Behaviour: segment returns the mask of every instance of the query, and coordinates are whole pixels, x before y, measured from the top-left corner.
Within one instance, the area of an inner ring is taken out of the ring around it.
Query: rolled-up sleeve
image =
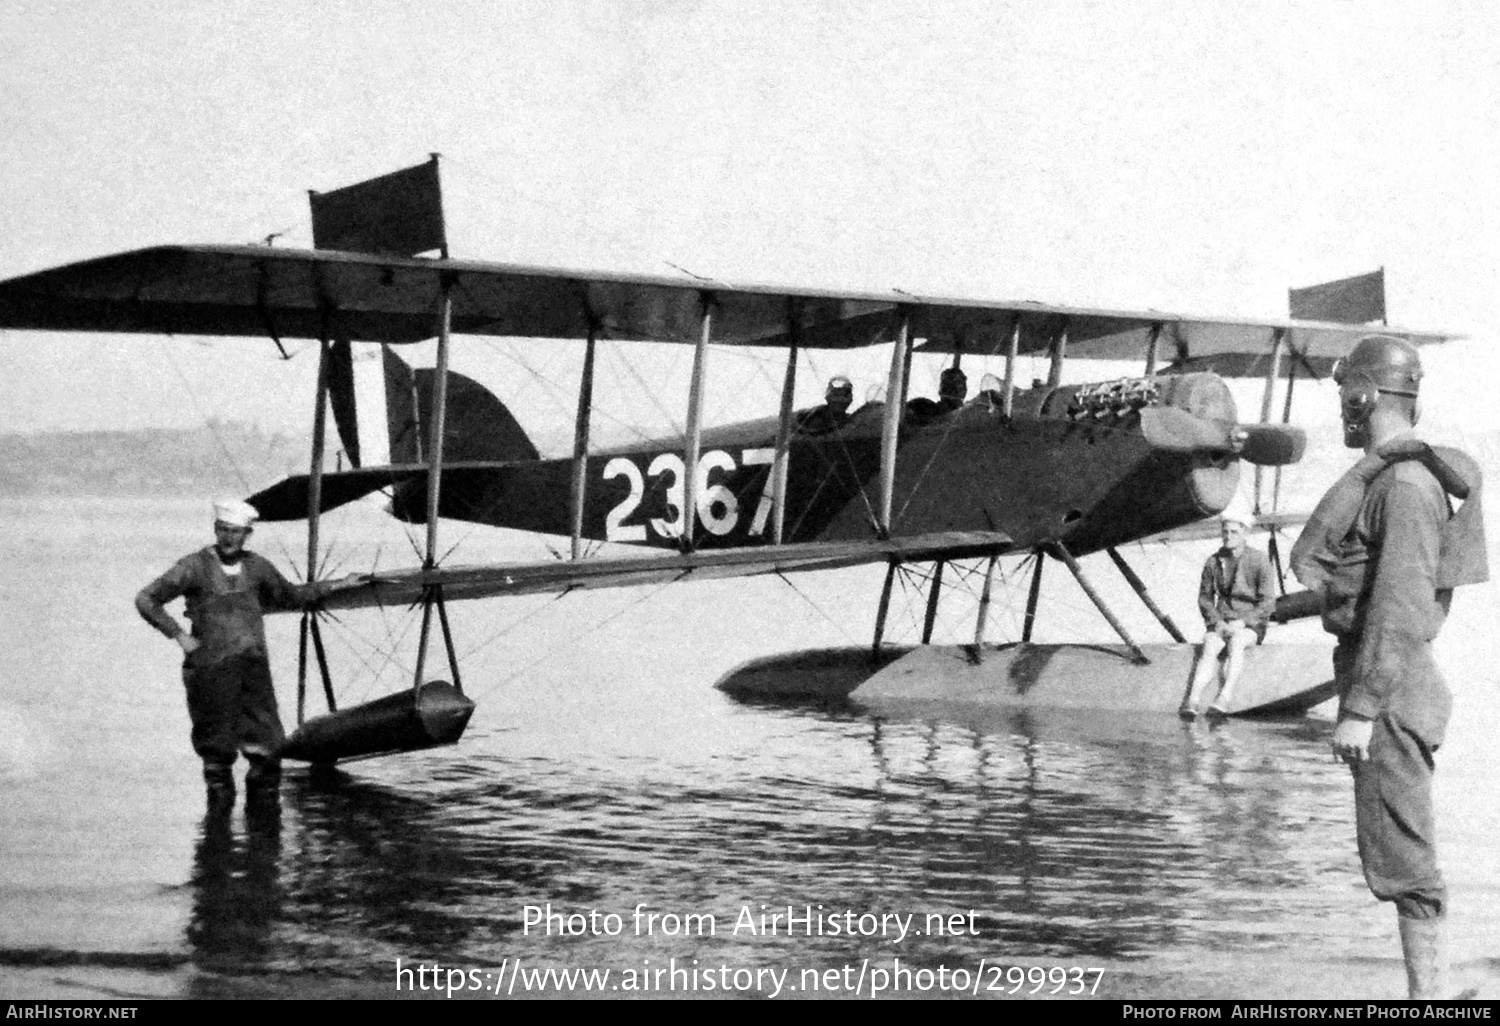
[[[164,574],[149,584],[136,595],[135,606],[142,618],[166,637],[174,640],[184,632],[183,628],[164,608],[167,603],[185,595],[194,587],[195,578],[192,565],[192,556],[179,561]]]
[[[290,583],[270,561],[258,557],[256,571],[260,602],[263,608],[274,610],[289,610],[300,609],[318,596],[317,584],[302,585]]]

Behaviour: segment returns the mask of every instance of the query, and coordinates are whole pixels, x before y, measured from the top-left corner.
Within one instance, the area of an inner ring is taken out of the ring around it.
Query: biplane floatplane
[[[1255,321],[882,293],[856,294],[476,262],[448,257],[435,156],[431,162],[312,198],[314,250],[245,246],[163,246],[76,263],[0,283],[0,326],[17,329],[316,339],[320,358],[310,471],[250,497],[266,520],[308,518],[308,579],[315,577],[319,515],[335,506],[388,489],[394,516],[427,525],[423,565],[325,582],[320,604],[303,615],[297,730],[284,754],[321,763],[457,740],[473,707],[463,695],[445,603],[468,599],[886,564],[871,646],[770,658],[731,673],[725,687],[776,692],[791,686],[915,694],[1024,700],[1042,693],[1048,674],[1087,684],[1056,702],[1175,707],[1185,686],[1191,649],[1117,550],[1124,543],[1188,525],[1221,511],[1237,490],[1241,462],[1276,467],[1301,458],[1303,434],[1271,419],[1272,388],[1282,371],[1317,374],[1368,329],[1334,320]],[[447,369],[453,334],[567,340],[584,345],[572,457],[544,460],[498,397]],[[684,437],[600,450],[590,444],[595,344],[604,339],[683,343],[694,349]],[[336,711],[318,626],[321,611],[409,603],[423,611],[412,691]],[[792,408],[799,351],[890,346],[885,396],[837,424]],[[703,401],[709,343],[785,350],[787,367],[777,416],[705,429]],[[1030,645],[1045,555],[1064,564],[1122,640],[1119,648]],[[441,517],[571,537],[571,560],[453,567],[437,561]],[[913,353],[1005,357],[1004,378],[987,377],[977,397],[948,409],[905,401]],[[350,344],[383,345],[391,464],[360,466]],[[1175,642],[1172,658],[1146,654],[1091,586],[1079,557],[1106,552]],[[976,559],[985,571],[973,644],[938,651],[930,643],[945,564]],[[996,560],[1008,554],[1034,559],[1022,636],[1016,645],[987,646],[985,633]],[[882,644],[894,575],[910,564],[930,564],[922,647],[903,651]],[[1269,654],[1247,668],[1240,708],[1314,701],[1324,695]],[[1081,385],[1061,383],[1064,359],[1145,360],[1140,376]],[[1267,385],[1260,423],[1241,423],[1225,377],[1255,375],[1263,364]],[[303,722],[310,638],[321,668],[330,714]],[[325,412],[330,406],[352,469],[324,471]],[[435,369],[413,371],[389,348],[437,337]],[[638,558],[589,558],[583,549],[590,539],[655,547]],[[425,679],[435,626],[445,647],[453,684]],[[1046,355],[1048,378],[1020,388],[1015,373],[1019,355]],[[1385,327],[1379,330],[1423,344],[1446,337]]]

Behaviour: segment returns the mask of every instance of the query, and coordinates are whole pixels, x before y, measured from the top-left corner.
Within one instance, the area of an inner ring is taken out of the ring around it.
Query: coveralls
[[[1337,548],[1325,592],[1324,627],[1339,638],[1333,661],[1343,712],[1374,720],[1368,760],[1354,767],[1358,848],[1367,884],[1376,898],[1395,902],[1400,916],[1417,919],[1442,916],[1447,892],[1436,862],[1432,797],[1433,754],[1443,740],[1452,700],[1434,660],[1431,646],[1446,617],[1452,591],[1439,586],[1439,566],[1449,514],[1446,496],[1433,474],[1418,461],[1406,460],[1390,465],[1369,484],[1353,526]]]
[[[162,606],[178,597],[184,597],[192,635],[201,646],[185,658],[183,669],[194,749],[204,761],[206,776],[219,766],[226,772],[242,749],[253,762],[274,768],[284,733],[277,709],[264,632],[263,609],[299,608],[311,595],[311,588],[290,584],[270,562],[252,552],[241,552],[239,574],[227,573],[213,545],[184,557],[139,594],[136,605],[145,619],[172,641],[183,631]]]

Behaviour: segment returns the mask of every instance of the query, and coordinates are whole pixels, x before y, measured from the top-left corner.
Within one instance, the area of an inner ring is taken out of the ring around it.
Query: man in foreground
[[[210,804],[233,804],[235,785],[232,767],[241,751],[250,763],[246,778],[247,797],[275,797],[280,783],[279,749],[284,738],[269,665],[263,618],[263,610],[297,608],[316,595],[314,586],[292,586],[268,560],[244,549],[259,513],[245,502],[227,501],[215,503],[214,544],[187,555],[135,597],[136,608],[147,622],[181,647],[184,654],[183,675],[192,727],[192,745],[202,760]],[[191,631],[186,631],[163,607],[178,597],[184,598]]]
[[[1367,455],[1324,495],[1292,553],[1292,568],[1302,582],[1323,594],[1323,626],[1339,639],[1333,658],[1341,705],[1331,744],[1334,756],[1350,765],[1354,779],[1358,848],[1367,885],[1378,899],[1395,903],[1411,998],[1448,997],[1443,939],[1447,892],[1436,860],[1432,781],[1434,754],[1444,738],[1452,700],[1434,660],[1431,646],[1446,617],[1454,585],[1486,579],[1476,466],[1455,449],[1437,453],[1411,435],[1418,416],[1417,394],[1422,372],[1416,350],[1403,340],[1378,335],[1365,337],[1336,368],[1346,446],[1363,449]],[[1469,499],[1455,516],[1449,495]]]

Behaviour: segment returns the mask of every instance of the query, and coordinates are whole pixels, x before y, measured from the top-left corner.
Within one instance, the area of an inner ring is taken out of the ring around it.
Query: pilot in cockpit
[[[939,380],[939,396],[937,400],[920,397],[907,401],[908,418],[918,423],[924,423],[952,413],[962,407],[967,396],[967,378],[963,371],[954,365],[943,370]]]
[[[797,431],[804,434],[825,434],[845,426],[851,417],[849,412],[854,396],[854,389],[851,379],[842,375],[837,375],[830,379],[825,394],[825,404],[807,411],[800,415],[797,422]]]

